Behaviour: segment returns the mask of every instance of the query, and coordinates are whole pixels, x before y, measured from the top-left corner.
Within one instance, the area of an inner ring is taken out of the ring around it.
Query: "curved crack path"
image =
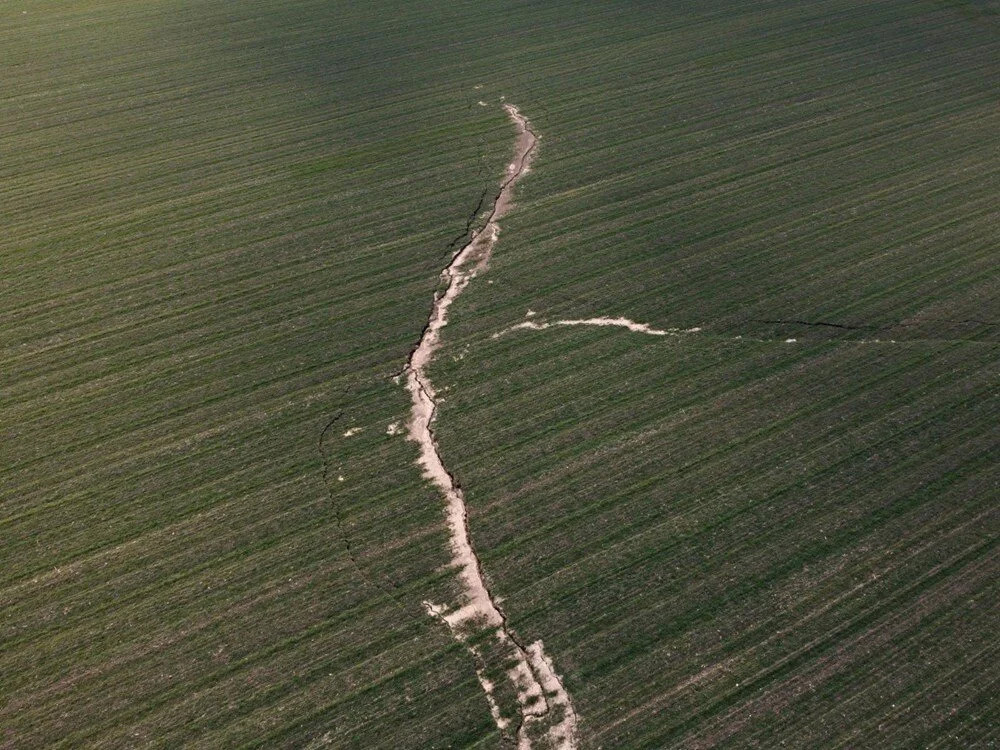
[[[440,344],[440,331],[445,327],[449,308],[475,276],[485,267],[499,236],[499,222],[511,206],[514,184],[528,171],[539,139],[528,121],[511,103],[503,106],[517,129],[515,153],[483,228],[473,231],[468,242],[456,252],[440,276],[445,290],[436,294],[428,321],[403,371],[412,405],[408,436],[421,447],[419,462],[426,476],[440,491],[447,502],[447,516],[454,562],[462,588],[462,602],[452,606],[424,602],[429,614],[441,620],[470,651],[476,664],[476,671],[498,729],[505,741],[516,741],[518,748],[525,750],[534,746],[571,750],[576,748],[576,715],[570,698],[540,640],[526,646],[516,635],[487,585],[470,536],[464,492],[443,462],[433,429],[437,408],[436,393],[427,371]]]

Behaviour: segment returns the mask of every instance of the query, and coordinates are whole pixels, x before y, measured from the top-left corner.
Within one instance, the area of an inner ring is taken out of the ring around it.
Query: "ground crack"
[[[846,330],[866,330],[871,331],[888,330],[894,326],[887,327],[870,325],[857,325],[845,324],[823,321],[807,321],[799,319],[751,319],[750,322],[755,323],[778,325],[797,325],[811,327],[825,327]]]
[[[385,586],[365,572],[358,559],[346,529],[340,503],[336,500],[334,486],[331,480],[332,467],[326,448],[327,438],[332,429],[343,417],[344,411],[340,409],[325,425],[318,438],[318,449],[322,464],[322,480],[329,501],[333,507],[336,526],[343,546],[359,578],[390,597],[397,606],[405,611],[410,612],[398,597],[399,585],[385,574]],[[351,389],[349,385],[342,394],[341,399],[347,398]]]
[[[881,325],[867,324],[852,324],[827,321],[810,321],[796,318],[782,319],[751,319],[747,322],[772,325],[795,325],[809,327],[822,327],[845,330],[874,331],[888,331],[900,328],[911,328],[926,325],[965,326],[998,327],[1000,323],[975,318],[963,319],[928,318],[915,318]]]
[[[447,249],[448,253],[453,253],[456,247],[461,243],[467,242],[474,229],[474,225],[476,220],[486,203],[489,192],[489,188],[485,187],[475,208],[470,215],[466,223],[464,231],[458,235],[448,244]]]
[[[571,750],[576,747],[576,716],[570,698],[544,651],[541,640],[526,646],[516,634],[486,582],[481,561],[471,540],[467,506],[461,484],[444,463],[433,426],[438,413],[438,398],[427,371],[440,344],[440,331],[446,326],[449,308],[475,276],[486,267],[499,235],[499,221],[511,207],[513,185],[528,169],[539,140],[527,121],[512,104],[503,107],[517,128],[516,152],[481,228],[472,226],[485,205],[487,190],[467,224],[466,241],[443,269],[427,321],[397,378],[404,377],[411,400],[411,418],[408,428],[409,438],[420,446],[419,463],[426,477],[437,487],[446,501],[454,567],[462,588],[460,601],[449,606],[425,602],[428,614],[443,622],[474,656],[478,676],[502,739],[516,741],[519,748],[528,749],[539,734],[547,747]],[[504,716],[490,676],[504,675],[517,707],[513,718]],[[537,731],[528,731],[536,723],[543,724]]]

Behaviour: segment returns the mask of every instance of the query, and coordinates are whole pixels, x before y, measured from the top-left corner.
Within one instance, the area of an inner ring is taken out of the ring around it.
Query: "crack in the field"
[[[510,640],[524,659],[528,659],[527,647],[516,634],[510,625],[505,612],[487,581],[481,559],[470,541],[470,549],[476,570],[486,594],[499,616],[499,628]],[[442,464],[452,489],[462,495],[461,522],[465,529],[469,529],[468,509],[464,499],[464,492],[460,482],[453,472]],[[435,450],[440,454],[435,432],[430,426],[437,416],[437,405],[423,381],[417,375],[416,382],[423,395],[435,405],[431,410],[427,429],[434,443]],[[428,607],[429,612],[456,633],[456,628],[441,611],[433,607]],[[520,738],[527,716],[522,710],[518,715],[512,736]],[[484,672],[486,667],[485,661],[478,649],[470,648],[477,663],[477,672]],[[544,717],[551,709],[543,690],[540,694],[544,705],[544,710],[531,716]],[[491,694],[487,690],[487,696],[492,712],[495,702]]]
[[[486,203],[489,188],[487,185],[484,189],[475,208],[470,215],[466,223],[464,231],[455,237],[447,246],[447,252],[453,252],[460,242],[468,241],[469,237],[473,230],[476,219],[479,215]]]
[[[329,500],[333,508],[336,525],[344,548],[353,567],[361,580],[365,581],[388,596],[397,606],[405,611],[409,612],[405,605],[401,602],[396,593],[402,588],[386,574],[384,576],[388,589],[370,575],[365,572],[358,559],[349,535],[346,530],[341,506],[335,496],[334,486],[331,481],[331,464],[325,447],[328,434],[344,415],[344,410],[340,409],[326,424],[320,434],[318,441],[318,448],[322,464],[322,480]],[[345,399],[351,391],[350,384],[341,395],[341,400]]]
[[[539,641],[528,645],[516,634],[486,578],[480,556],[472,544],[467,503],[460,480],[445,466],[434,427],[440,403],[426,371],[440,343],[439,332],[446,326],[448,308],[488,261],[498,237],[498,222],[509,208],[511,187],[527,171],[538,140],[529,123],[512,105],[503,105],[519,129],[514,158],[498,192],[488,202],[489,188],[484,189],[466,223],[465,230],[446,246],[452,257],[441,272],[428,317],[415,344],[411,347],[403,367],[388,376],[398,381],[405,376],[412,403],[410,438],[421,446],[420,466],[448,501],[448,519],[459,580],[464,584],[464,603],[455,608],[424,602],[428,614],[448,627],[454,637],[471,653],[476,672],[503,742],[516,741],[519,749],[531,748],[530,724],[539,722],[550,746],[568,750],[576,747],[576,714],[568,694]],[[701,327],[659,329],[624,318],[606,317],[546,322],[526,321],[494,334],[494,338],[516,329],[540,330],[554,326],[614,326],[649,335],[673,337],[702,332]],[[916,319],[885,326],[792,318],[788,319],[750,319],[752,323],[829,328],[850,331],[882,331],[934,322],[989,326],[997,324],[979,320],[948,321]],[[505,673],[514,690],[518,710],[511,720],[504,717],[487,674],[493,657],[495,671]],[[343,414],[339,413],[324,427],[318,442],[323,461],[323,481],[333,501],[329,459],[323,448],[327,435]],[[366,579],[345,530],[339,506],[334,501],[338,527],[353,566]],[[775,342],[779,340],[736,336],[726,337],[733,340]],[[872,339],[854,341],[859,344],[902,343]],[[475,226],[488,203],[491,207],[482,226]],[[397,591],[400,587],[385,576],[390,588]],[[479,635],[492,636],[485,646]],[[391,589],[388,595],[403,607]],[[798,343],[791,337],[782,343]]]
[[[450,270],[459,254],[470,244],[474,242],[480,230],[474,228],[475,219],[481,211],[489,191],[488,187],[483,191],[476,208],[470,216],[467,222],[465,231],[448,244],[447,249],[452,255],[452,260],[440,276],[448,278],[450,283]],[[414,354],[428,332],[433,317],[434,309],[440,299],[436,291],[428,317],[421,329],[420,335],[409,350],[404,364],[398,369],[385,376],[386,379],[397,380],[406,374]],[[454,250],[457,243],[463,239],[468,240],[460,249]],[[494,206],[499,198],[499,194],[491,200]],[[493,216],[493,212],[490,213],[490,221]]]
[[[491,339],[498,339],[514,331],[525,330],[541,331],[554,327],[616,327],[625,328],[633,332],[660,337],[678,337],[693,334],[698,334],[723,340],[760,343],[804,344],[810,342],[864,345],[899,345],[923,342],[966,344],[970,345],[997,346],[999,342],[956,338],[920,338],[886,339],[873,338],[857,339],[828,339],[764,338],[747,335],[729,335],[714,333],[699,326],[684,329],[678,328],[656,329],[647,324],[636,322],[624,317],[597,317],[582,319],[564,319],[548,321],[530,319],[510,326],[492,334]],[[829,323],[803,324],[808,325],[816,325],[855,330],[889,330],[897,326],[891,326],[886,328],[851,326]],[[752,322],[777,322],[777,321],[757,321]]]
[[[420,446],[419,464],[447,501],[447,515],[455,566],[463,589],[463,602],[455,608],[425,602],[427,612],[447,625],[454,636],[468,648],[476,660],[478,676],[503,741],[516,739],[519,749],[532,747],[528,724],[552,719],[544,733],[550,746],[570,750],[575,747],[576,716],[567,692],[544,653],[541,641],[526,646],[516,635],[492,590],[487,586],[481,560],[471,541],[467,504],[461,483],[445,465],[433,427],[438,411],[437,395],[426,372],[440,343],[439,332],[447,325],[447,310],[481,269],[485,268],[499,233],[498,222],[510,207],[512,186],[528,169],[539,138],[515,106],[504,104],[504,109],[518,128],[514,157],[481,229],[472,226],[482,210],[488,190],[467,223],[466,241],[443,269],[426,324],[397,377],[405,376],[412,403],[409,437]],[[486,659],[492,653],[498,672],[504,673],[511,684],[517,705],[513,737],[506,732],[512,722],[503,716],[493,693],[494,685],[485,677]],[[476,635],[488,635],[486,647],[471,641]]]
[[[465,229],[447,244],[446,252],[453,252],[460,243],[464,243],[469,240],[470,236],[473,231],[476,220],[486,203],[490,190],[488,181],[484,186],[476,206],[467,219]],[[489,171],[486,162],[486,139],[484,135],[480,140],[481,151],[483,154],[483,163],[480,169],[480,176],[486,179],[485,175]],[[495,203],[499,195],[492,198],[491,203]],[[469,107],[472,108],[476,106],[475,104],[470,102]]]
[[[470,549],[477,573],[488,598],[499,616],[500,628],[515,646],[524,659],[529,660],[528,648],[516,634],[510,625],[505,612],[487,581],[481,559],[470,541]],[[425,397],[433,404],[429,417],[427,429],[434,444],[435,451],[440,455],[436,434],[431,426],[437,415],[437,404],[427,386],[418,374],[414,376],[417,386]],[[461,511],[462,524],[467,531],[469,528],[468,506],[464,501],[464,492],[460,482],[453,472],[441,463],[453,490],[463,496]],[[551,709],[544,690],[539,694],[544,704],[544,710],[533,714],[519,712],[513,735],[519,737],[526,721],[531,717],[543,718]],[[442,613],[431,608],[431,613],[454,631],[454,627]],[[473,649],[473,654],[477,661],[482,663],[481,671],[486,668],[481,654]],[[492,707],[492,696],[488,696]]]
[[[799,319],[752,319],[748,322],[775,325],[797,325],[811,327],[825,327],[846,330],[889,330],[885,327],[870,325],[856,325],[846,324],[824,321],[807,321]]]
[[[754,318],[747,322],[774,325],[795,325],[809,327],[823,327],[846,330],[887,331],[899,328],[903,328],[937,324],[952,326],[972,326],[997,327],[1000,323],[977,319],[918,318],[881,325],[840,323],[828,321],[810,321],[796,318],[780,319],[762,319]]]

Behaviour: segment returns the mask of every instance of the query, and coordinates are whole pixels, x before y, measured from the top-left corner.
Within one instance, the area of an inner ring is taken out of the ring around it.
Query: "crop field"
[[[1000,743],[1000,506],[1000,3],[995,0],[552,2],[277,0],[16,0],[0,8],[0,738],[0,748],[487,748],[515,746],[575,748],[978,748]],[[466,527],[502,647],[454,618],[473,583],[454,563],[461,530]],[[419,396],[434,401],[426,432],[446,473],[436,486],[413,428]],[[515,105],[538,139],[520,172],[510,169],[519,131],[506,103]],[[530,722],[539,703],[573,716],[562,737]],[[528,703],[510,674],[535,653],[530,666],[546,695]],[[474,272],[454,260],[479,237],[488,246]],[[491,219],[506,169],[514,203]]]

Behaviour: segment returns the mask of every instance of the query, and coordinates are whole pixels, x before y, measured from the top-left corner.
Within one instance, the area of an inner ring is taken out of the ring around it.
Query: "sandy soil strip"
[[[654,329],[647,324],[637,323],[625,317],[612,318],[606,317],[595,317],[597,318],[559,320],[548,322],[537,322],[529,320],[512,326],[500,332],[493,334],[493,338],[498,338],[512,331],[528,329],[533,330],[543,330],[557,326],[577,326],[622,327],[634,332],[657,336],[675,336],[687,333],[694,333],[699,332],[701,328],[679,329],[675,328],[665,329]],[[534,314],[529,310],[529,315]]]
[[[456,253],[441,274],[444,291],[436,295],[426,327],[405,368],[406,387],[411,397],[411,415],[407,436],[420,446],[419,462],[425,476],[439,489],[446,501],[454,564],[463,588],[463,602],[453,607],[425,602],[428,613],[444,622],[456,638],[466,644],[478,665],[483,663],[491,673],[506,674],[516,696],[519,717],[504,717],[494,693],[496,688],[482,667],[477,667],[477,675],[498,728],[505,737],[509,727],[515,723],[519,748],[530,748],[529,726],[542,723],[546,746],[568,750],[576,748],[576,717],[569,696],[538,641],[527,648],[520,644],[486,585],[481,567],[470,537],[464,494],[443,462],[432,427],[437,409],[436,393],[427,371],[440,344],[440,331],[445,327],[449,308],[475,276],[484,269],[499,236],[499,221],[512,206],[513,186],[527,172],[538,140],[528,121],[515,106],[505,103],[503,107],[517,128],[515,152],[485,225]],[[491,632],[490,648],[479,648],[470,643],[470,636]],[[488,657],[501,663],[486,664]]]

